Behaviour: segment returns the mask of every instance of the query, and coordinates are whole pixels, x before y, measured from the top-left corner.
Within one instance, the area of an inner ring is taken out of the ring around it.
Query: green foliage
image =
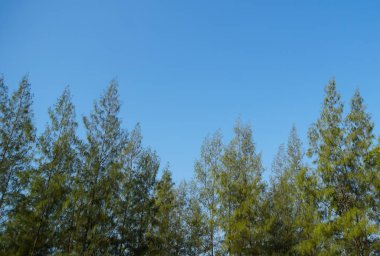
[[[303,225],[304,227],[305,223],[298,223],[298,219],[301,215],[302,211],[301,207],[306,207],[305,203],[300,195],[303,191],[302,181],[299,179],[303,176],[302,171],[304,167],[302,161],[303,156],[300,139],[298,137],[295,126],[293,127],[290,134],[287,147],[281,146],[280,147],[272,167],[272,171],[275,175],[271,181],[271,185],[267,193],[267,206],[269,207],[266,227],[266,231],[268,235],[266,253],[273,255],[294,255],[296,251],[296,247],[301,240],[302,235],[298,228]]]
[[[122,156],[123,148],[126,143],[126,135],[125,131],[121,129],[121,122],[118,116],[120,108],[116,83],[113,81],[99,101],[95,102],[93,112],[87,117],[83,119],[87,133],[87,142],[81,149],[81,155],[83,155],[83,167],[79,174],[77,185],[74,192],[77,203],[75,216],[76,220],[75,243],[75,250],[87,255],[108,254],[112,241],[112,234],[115,227],[114,223],[113,208],[113,200],[117,197],[118,189],[118,181],[120,174],[122,163]]]
[[[153,192],[156,184],[156,177],[159,166],[159,159],[155,153],[142,147],[142,139],[140,126],[138,124],[130,134],[128,141],[123,150],[123,165],[120,178],[118,182],[119,193],[113,202],[113,206],[115,210],[114,214],[116,223],[116,228],[114,236],[115,242],[113,251],[120,255],[139,255],[147,252],[151,227],[155,213]]]
[[[198,189],[194,183],[192,183],[185,192],[188,194],[184,210],[185,232],[185,250],[184,254],[190,256],[201,255],[205,255],[210,254],[209,232],[207,219],[206,214],[202,209],[200,202],[200,197]]]
[[[205,254],[213,256],[221,250],[220,240],[220,228],[218,224],[218,212],[220,209],[220,199],[217,192],[219,175],[222,173],[222,151],[223,153],[222,137],[220,133],[216,133],[210,138],[206,138],[201,149],[201,159],[196,162],[195,167],[195,176],[196,184],[199,196],[200,210],[204,212],[204,218],[207,234]]]
[[[320,118],[310,131],[310,155],[314,156],[315,174],[319,179],[317,189],[321,223],[315,227],[315,236],[319,236],[321,251],[330,254],[344,254],[353,253],[359,255],[367,255],[372,251],[371,246],[375,242],[378,231],[376,226],[368,214],[371,210],[370,203],[373,199],[372,183],[373,169],[366,168],[365,161],[370,153],[374,139],[372,123],[370,117],[365,111],[363,100],[357,91],[351,102],[351,109],[347,116],[343,118],[343,105],[336,90],[335,82],[331,81],[326,88],[326,94]],[[316,232],[320,230],[324,232]]]
[[[30,172],[29,191],[29,195],[25,198],[23,203],[15,211],[14,219],[10,221],[7,232],[11,236],[7,238],[15,244],[11,246],[18,247],[17,254],[23,255],[27,254],[32,255],[36,255],[47,254],[53,250],[60,251],[65,235],[62,234],[68,223],[67,209],[65,209],[65,204],[71,191],[72,177],[75,173],[78,163],[76,146],[78,142],[75,133],[77,125],[75,121],[75,110],[70,98],[70,91],[66,89],[53,109],[49,109],[50,122],[45,131],[39,138],[37,143],[38,155],[38,168]]]
[[[15,208],[22,198],[21,184],[24,180],[24,172],[30,169],[33,158],[33,152],[35,137],[35,129],[33,125],[32,98],[30,87],[27,77],[22,79],[17,90],[13,93],[11,97],[8,96],[8,89],[4,82],[4,80],[1,76],[0,81],[0,222],[0,228],[3,229],[4,221],[13,216],[6,216]]]
[[[309,130],[308,160],[304,159],[305,155],[295,127],[291,130],[287,145],[281,145],[273,163],[271,180],[267,183],[261,178],[264,170],[254,142],[251,127],[237,122],[234,128],[234,136],[227,145],[223,144],[222,135],[218,132],[204,140],[199,157],[194,166],[194,180],[176,185],[168,168],[160,169],[160,161],[156,151],[143,147],[141,129],[139,123],[129,132],[123,128],[119,115],[120,105],[116,81],[112,81],[105,93],[95,102],[93,111],[83,119],[86,135],[83,141],[78,138],[75,111],[69,90],[65,90],[54,106],[49,109],[49,121],[44,131],[36,138],[33,122],[32,98],[27,78],[23,78],[17,90],[10,95],[4,79],[0,77],[0,255],[242,255],[380,255],[380,146],[375,144],[374,125],[359,92],[355,92],[347,114],[333,79],[326,87],[320,116]]]
[[[30,84],[25,76],[20,83],[18,89],[13,93],[11,97],[8,96],[8,89],[4,82],[3,78],[0,78],[0,235],[0,254],[6,254],[11,253],[20,255],[16,247],[10,245],[18,242],[13,240],[12,230],[19,231],[14,229],[14,223],[18,221],[19,217],[15,214],[20,208],[24,208],[26,203],[26,191],[28,187],[28,174],[32,167],[32,162],[34,157],[35,137],[35,131],[32,120],[33,119],[32,104],[32,96],[30,90]]]
[[[218,195],[221,200],[220,213],[220,223],[225,236],[223,244],[225,251],[231,254],[242,254],[246,255],[259,254],[262,242],[262,230],[263,222],[261,212],[261,206],[264,189],[264,185],[261,180],[262,168],[260,155],[255,152],[255,146],[252,140],[252,129],[248,126],[243,126],[238,121],[234,129],[235,135],[229,144],[225,149],[222,158],[222,163],[223,167],[221,172],[218,176]]]
[[[183,208],[177,194],[172,180],[170,170],[165,169],[160,180],[155,189],[155,198],[154,196],[156,211],[151,232],[151,239],[152,243],[150,246],[150,255],[180,255],[183,253],[184,237],[184,233],[182,232],[180,216],[178,214],[181,212],[178,210]]]

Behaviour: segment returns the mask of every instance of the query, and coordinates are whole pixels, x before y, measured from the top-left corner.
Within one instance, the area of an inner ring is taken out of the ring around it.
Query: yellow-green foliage
[[[380,147],[376,142],[372,122],[360,93],[356,91],[346,111],[333,79],[326,87],[320,115],[309,131],[307,145],[303,146],[295,128],[291,129],[287,144],[280,147],[273,164],[269,182],[264,181],[261,154],[257,152],[251,127],[238,121],[235,126],[233,138],[225,145],[220,131],[204,140],[199,157],[194,166],[195,174],[194,180],[176,185],[168,168],[160,169],[160,162],[156,151],[143,147],[141,130],[138,124],[130,133],[122,128],[117,84],[114,80],[99,100],[95,102],[93,111],[83,119],[86,136],[81,139],[77,136],[77,121],[69,90],[65,90],[54,106],[48,111],[50,119],[43,132],[36,138],[33,122],[32,98],[27,78],[23,78],[18,89],[9,96],[3,78],[0,78],[0,255],[209,255],[380,255]]]

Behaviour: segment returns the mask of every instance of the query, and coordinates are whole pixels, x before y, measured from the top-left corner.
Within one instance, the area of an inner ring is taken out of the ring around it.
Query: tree
[[[121,255],[125,255],[128,253],[127,246],[133,237],[129,237],[130,233],[130,223],[132,219],[133,212],[131,211],[134,201],[133,201],[136,185],[134,182],[135,177],[138,171],[139,161],[144,152],[142,145],[142,138],[140,125],[138,123],[130,134],[128,141],[123,150],[123,170],[119,179],[118,186],[120,191],[114,203],[115,209],[114,213],[116,222],[116,228],[114,236],[115,242],[114,247],[115,254]]]
[[[178,200],[182,203],[182,210],[178,212],[178,216],[181,217],[181,211],[184,220],[182,220],[184,228],[183,227],[184,232],[185,242],[184,240],[185,248],[183,255],[195,256],[198,255],[209,255],[210,253],[209,229],[208,226],[209,225],[206,212],[202,210],[202,206],[200,202],[200,195],[199,190],[194,181],[193,180],[190,184],[183,188],[185,194],[182,200]],[[177,190],[180,191],[181,187]]]
[[[315,226],[314,232],[315,238],[319,240],[319,246],[322,252],[333,255],[343,253],[334,239],[339,235],[336,229],[336,223],[334,219],[341,214],[344,207],[343,202],[345,202],[344,198],[346,194],[343,189],[343,185],[342,181],[345,177],[342,161],[344,141],[344,137],[343,106],[340,96],[336,90],[335,80],[331,80],[325,89],[325,96],[320,117],[317,121],[311,128],[309,132],[310,147],[309,152],[309,156],[316,156],[313,162],[316,167],[315,171],[319,181],[318,198],[321,214],[321,218],[322,222]]]
[[[222,163],[221,163],[223,147],[220,133],[216,133],[210,138],[205,139],[201,148],[201,155],[200,160],[197,161],[195,165],[195,177],[197,185],[197,189],[199,192],[199,201],[201,206],[200,210],[204,212],[207,232],[207,238],[206,255],[214,256],[220,249],[220,229],[218,223],[219,200],[217,192],[217,181],[221,171]]]
[[[344,119],[343,114],[343,105],[336,90],[335,81],[331,81],[326,88],[326,93],[320,117],[310,131],[310,156],[314,156],[315,171],[318,178],[318,197],[322,222],[315,227],[314,232],[319,238],[321,251],[331,254],[345,254],[353,252],[359,255],[369,254],[371,250],[371,237],[377,230],[368,218],[368,198],[370,194],[371,182],[367,178],[372,176],[365,167],[364,161],[369,153],[373,142],[373,125],[364,107],[362,98],[357,91],[351,102],[351,111]]]
[[[116,82],[112,81],[106,92],[94,105],[94,109],[90,116],[83,119],[87,133],[87,142],[82,149],[82,153],[84,160],[83,169],[79,174],[75,197],[78,203],[76,217],[76,225],[77,229],[76,234],[75,249],[80,255],[107,254],[112,247],[112,236],[115,227],[113,213],[113,200],[117,198],[118,190],[118,180],[120,176],[122,164],[122,156],[123,148],[126,143],[126,133],[121,127],[121,122],[118,116],[120,105]]]
[[[325,95],[320,115],[309,131],[309,148],[307,153],[311,161],[304,161],[304,152],[295,127],[291,130],[287,144],[280,146],[272,166],[273,175],[268,185],[262,180],[261,155],[257,153],[250,126],[236,122],[233,139],[225,146],[222,142],[222,135],[218,132],[204,140],[199,158],[194,165],[195,179],[175,185],[169,168],[163,168],[161,178],[156,178],[160,167],[160,160],[156,152],[143,146],[141,129],[138,123],[130,133],[122,128],[119,116],[120,105],[116,81],[112,83],[96,103],[90,115],[83,118],[87,139],[82,142],[76,135],[77,123],[69,89],[65,90],[54,106],[48,109],[50,119],[42,133],[36,138],[33,122],[32,98],[27,78],[23,78],[17,90],[10,97],[2,76],[0,82],[0,255],[210,255],[380,255],[380,145],[375,143],[374,125],[358,90],[354,95],[348,113],[344,112],[343,104],[333,79],[325,88]]]
[[[131,178],[132,186],[130,190],[126,191],[128,200],[128,212],[124,228],[126,232],[124,235],[125,239],[123,242],[128,253],[128,255],[143,255],[149,252],[149,234],[155,214],[154,199],[154,190],[156,183],[156,178],[159,167],[159,159],[156,153],[148,149],[144,150],[139,158],[136,169],[132,171]]]
[[[295,126],[293,126],[290,133],[287,146],[280,146],[272,166],[272,171],[275,175],[271,180],[271,185],[267,194],[267,199],[269,207],[267,230],[269,237],[267,243],[268,245],[266,251],[267,255],[295,255],[300,252],[298,247],[304,240],[308,240],[308,228],[314,225],[313,218],[316,212],[316,209],[312,195],[312,191],[308,191],[314,187],[309,185],[313,180],[307,174],[307,169],[303,162],[303,154],[301,140],[299,139]]]
[[[44,133],[39,137],[37,145],[38,153],[38,168],[30,173],[30,190],[25,200],[25,204],[20,205],[16,210],[14,219],[8,225],[7,233],[9,241],[12,241],[12,245],[15,250],[16,254],[25,255],[40,255],[44,254],[55,253],[61,250],[65,240],[66,236],[64,232],[64,220],[65,212],[64,205],[71,190],[71,182],[76,170],[78,162],[77,156],[78,152],[76,146],[78,143],[75,133],[77,125],[75,118],[75,111],[71,100],[70,91],[66,89],[54,107],[49,109],[50,122],[47,126]]]
[[[365,160],[365,165],[367,170],[370,170],[369,174],[373,174],[367,179],[371,180],[370,184],[372,189],[371,197],[370,198],[371,200],[369,204],[370,208],[368,214],[369,217],[373,222],[376,226],[377,231],[375,235],[369,237],[371,242],[371,249],[374,255],[380,254],[380,241],[379,237],[380,229],[380,174],[379,176],[380,168],[380,146],[378,143],[377,146],[372,149],[367,156]]]
[[[9,98],[8,93],[8,87],[5,85],[3,77],[0,77],[0,254],[7,254],[11,241],[9,238],[7,230],[10,222],[14,220],[15,216],[14,212],[19,206],[25,202],[25,195],[27,191],[27,174],[31,169],[34,156],[35,130],[33,123],[32,98],[30,87],[27,77],[23,77],[16,91]]]
[[[262,169],[261,158],[255,151],[255,146],[252,140],[252,129],[248,126],[243,126],[238,122],[235,127],[235,136],[225,150],[222,158],[223,170],[219,177],[218,196],[223,199],[222,201],[220,217],[223,231],[225,235],[224,246],[226,251],[230,254],[240,254],[245,255],[260,254],[263,242],[262,231],[264,221],[260,213],[264,189],[264,185],[261,180]]]
[[[184,251],[184,236],[182,230],[182,223],[179,219],[181,213],[178,209],[182,210],[180,202],[169,170],[166,168],[163,172],[161,180],[157,184],[155,190],[155,198],[154,196],[156,211],[151,233],[151,239],[152,243],[150,246],[149,255],[183,255]]]
[[[295,221],[295,225],[297,228],[297,237],[298,243],[294,247],[294,251],[299,255],[318,255],[321,253],[320,240],[321,238],[320,229],[316,228],[322,221],[319,211],[318,188],[317,176],[307,167],[305,165],[295,177],[296,201],[296,211],[297,213]]]
[[[357,90],[351,101],[351,108],[350,112],[345,119],[346,134],[345,139],[345,152],[343,161],[346,174],[344,185],[346,189],[346,199],[344,211],[342,211],[341,218],[338,223],[343,233],[342,242],[347,252],[353,252],[359,255],[367,255],[372,252],[372,246],[375,240],[374,239],[377,233],[377,226],[373,224],[373,220],[368,215],[371,211],[371,203],[373,200],[373,169],[369,168],[365,165],[365,161],[371,152],[374,139],[373,130],[374,126],[369,115],[366,111],[362,97]]]
[[[35,129],[33,125],[32,96],[30,90],[30,85],[26,76],[22,79],[17,90],[12,95],[10,99],[8,95],[8,89],[4,82],[3,77],[0,77],[0,231],[3,231],[5,221],[13,217],[8,215],[16,206],[22,198],[22,194],[24,194],[23,187],[20,183],[24,172],[30,169],[33,158],[33,152],[35,137]]]

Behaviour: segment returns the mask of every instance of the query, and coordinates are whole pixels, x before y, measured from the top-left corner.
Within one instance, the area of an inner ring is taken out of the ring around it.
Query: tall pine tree
[[[223,167],[223,171],[219,178],[219,197],[223,198],[221,208],[220,219],[225,236],[224,241],[224,248],[229,254],[252,255],[262,253],[263,235],[262,227],[263,229],[264,220],[261,214],[261,208],[264,189],[264,184],[261,179],[262,171],[261,157],[256,152],[255,146],[252,140],[252,129],[248,126],[243,126],[238,122],[234,128],[235,136],[226,148],[222,159]]]
[[[121,127],[121,121],[118,116],[120,109],[120,104],[118,96],[117,85],[114,80],[108,88],[104,95],[95,103],[93,112],[88,117],[84,117],[84,122],[87,133],[87,142],[82,149],[82,152],[84,160],[83,169],[79,175],[79,181],[76,190],[78,202],[76,217],[76,225],[77,229],[76,234],[75,250],[82,255],[91,255],[108,254],[112,249],[112,236],[115,228],[113,212],[113,204],[118,192],[118,178],[119,180],[122,164],[122,156],[123,148],[126,144],[126,133]]]
[[[197,161],[195,165],[195,175],[197,186],[199,193],[199,201],[202,208],[201,210],[205,213],[207,234],[207,238],[206,255],[214,256],[220,249],[220,229],[218,223],[218,213],[220,204],[217,191],[218,177],[221,173],[222,169],[222,162],[221,164],[223,149],[221,133],[216,133],[210,138],[206,138],[201,148],[201,155],[200,160]]]
[[[26,193],[24,186],[20,183],[24,172],[30,169],[33,158],[33,153],[35,137],[35,129],[33,124],[32,97],[30,90],[30,85],[26,76],[22,79],[17,90],[16,90],[9,99],[8,93],[8,89],[4,82],[3,76],[0,79],[0,231],[3,231],[5,221],[14,216],[7,216],[23,199],[22,194]]]
[[[272,170],[275,174],[271,181],[271,185],[268,194],[268,204],[270,208],[270,213],[268,216],[268,231],[269,237],[268,242],[267,253],[274,255],[295,255],[295,247],[298,243],[299,235],[299,228],[297,225],[297,216],[300,210],[299,208],[303,202],[300,202],[297,193],[297,185],[295,181],[300,172],[303,167],[302,160],[303,155],[301,147],[301,143],[296,131],[296,129],[293,125],[286,148],[282,145],[279,149],[278,153],[273,164]]]
[[[77,124],[75,120],[75,111],[71,100],[70,91],[66,89],[54,107],[49,109],[50,122],[47,126],[44,133],[39,137],[37,146],[38,152],[38,168],[30,174],[30,189],[24,204],[20,205],[15,212],[15,217],[9,224],[7,232],[9,241],[13,241],[11,245],[16,254],[23,255],[40,255],[57,253],[63,249],[62,246],[66,237],[64,233],[64,219],[65,211],[64,206],[71,189],[72,178],[75,173],[78,161],[77,158],[78,152],[76,148],[78,141],[75,134]]]
[[[343,114],[343,105],[339,95],[336,90],[335,81],[331,81],[326,88],[326,93],[320,117],[310,131],[310,155],[314,157],[314,163],[316,167],[316,174],[319,180],[318,188],[318,197],[322,222],[314,227],[314,237],[319,237],[319,246],[322,252],[332,254],[347,254],[353,252],[359,255],[369,254],[371,250],[371,236],[377,231],[368,218],[368,211],[371,182],[368,178],[372,176],[365,167],[364,162],[371,149],[373,138],[373,125],[364,107],[362,98],[359,93],[355,94],[352,100],[350,113],[344,119]]]

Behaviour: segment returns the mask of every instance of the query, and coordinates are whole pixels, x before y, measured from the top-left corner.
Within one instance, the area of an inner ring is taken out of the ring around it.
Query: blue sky
[[[376,124],[380,124],[380,32],[380,1],[266,1],[230,0],[206,1],[202,0],[174,1],[161,0],[157,1],[20,1],[2,0],[0,4],[0,71],[11,89],[15,89],[23,74],[29,74],[35,98],[35,121],[40,133],[47,120],[47,108],[53,104],[66,85],[70,85],[76,106],[78,119],[90,112],[93,102],[104,90],[111,79],[116,78],[119,82],[121,99],[123,103],[121,114],[124,125],[130,130],[137,121],[141,123],[145,144],[157,150],[163,164],[169,161],[175,180],[192,178],[194,161],[198,157],[201,144],[205,136],[220,128],[226,142],[231,138],[233,126],[237,118],[252,125],[258,151],[262,153],[265,167],[268,171],[279,144],[286,142],[291,125],[295,123],[306,147],[306,136],[309,125],[318,117],[323,95],[323,89],[330,78],[335,77],[339,89],[347,106],[355,89],[359,88]]]

